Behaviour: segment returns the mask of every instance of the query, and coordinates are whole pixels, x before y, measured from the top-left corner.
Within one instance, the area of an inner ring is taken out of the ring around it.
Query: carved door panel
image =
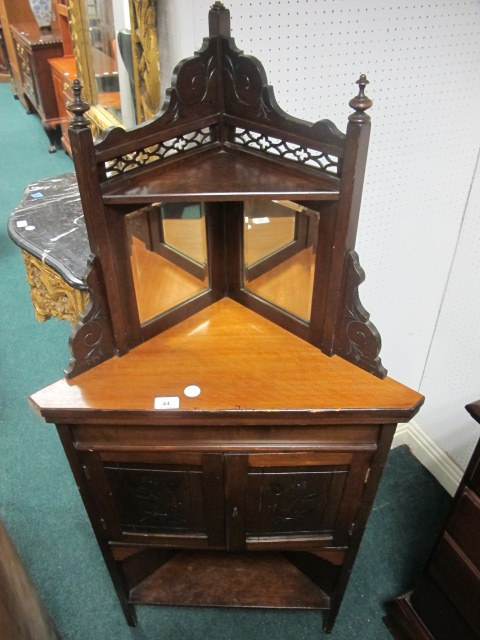
[[[270,548],[310,544],[345,545],[348,540],[363,490],[371,452],[208,453],[188,452],[101,452],[84,454],[84,468],[92,480],[93,496],[106,537],[110,540],[136,542],[148,541],[162,545],[191,548],[210,548],[235,550],[249,548]]]
[[[370,453],[332,452],[300,452],[296,453],[265,453],[227,456],[227,521],[229,525],[227,532],[229,548],[246,548],[284,546],[289,543],[322,543],[336,545],[345,544],[352,529],[367,472]]]
[[[183,453],[133,453],[103,452],[99,454],[86,454],[86,466],[95,483],[94,496],[109,539],[135,541],[149,535],[160,543],[199,548],[224,546],[223,498],[224,487],[222,454]]]

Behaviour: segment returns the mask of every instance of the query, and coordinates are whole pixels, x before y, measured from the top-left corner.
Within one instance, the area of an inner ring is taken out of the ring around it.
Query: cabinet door
[[[331,452],[295,452],[291,453],[265,453],[238,455],[227,455],[226,473],[227,477],[226,509],[227,519],[227,543],[229,548],[292,548],[317,544],[326,545],[343,545],[347,543],[361,498],[371,453]]]
[[[209,454],[180,452],[170,453],[131,453],[103,452],[84,454],[84,466],[93,480],[92,487],[95,501],[109,539],[117,540],[142,541],[150,540],[161,544],[200,548],[224,546],[224,497],[223,460],[221,454]]]

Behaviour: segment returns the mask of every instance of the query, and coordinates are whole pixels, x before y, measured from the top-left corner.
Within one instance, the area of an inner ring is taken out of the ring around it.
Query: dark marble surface
[[[16,244],[54,269],[74,288],[87,289],[85,281],[90,250],[75,173],[69,173],[30,184],[25,191],[23,200],[11,215],[8,224],[9,235]]]

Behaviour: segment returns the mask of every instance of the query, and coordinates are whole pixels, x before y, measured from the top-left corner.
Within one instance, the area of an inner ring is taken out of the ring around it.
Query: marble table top
[[[73,288],[87,290],[85,282],[88,269],[87,265],[90,254],[90,249],[75,172],[35,182],[28,186],[21,202],[9,218],[8,231],[11,238],[16,244],[57,271]]]

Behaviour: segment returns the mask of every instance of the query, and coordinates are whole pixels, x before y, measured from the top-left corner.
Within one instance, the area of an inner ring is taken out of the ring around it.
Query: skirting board
[[[405,424],[399,425],[396,431],[392,445],[392,448],[405,444],[409,447],[413,454],[432,474],[450,495],[454,495],[461,480],[464,473],[432,439],[429,435],[424,432],[414,420]]]

